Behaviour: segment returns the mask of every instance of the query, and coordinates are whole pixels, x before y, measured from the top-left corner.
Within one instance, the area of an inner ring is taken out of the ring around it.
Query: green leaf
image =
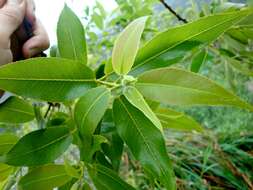
[[[88,167],[88,171],[91,178],[97,189],[98,190],[135,190],[134,188],[122,180],[117,174],[117,173],[112,170],[108,168],[98,164],[93,164],[95,165],[89,165]]]
[[[142,33],[144,29],[146,21],[148,17],[142,17],[135,20],[128,25],[119,36],[115,42],[112,55],[112,63],[114,71],[118,74],[127,74],[130,70],[134,63],[135,59],[139,46],[141,38]]]
[[[200,68],[205,62],[207,58],[208,52],[206,50],[202,50],[200,51],[196,54],[193,57],[191,65],[191,71],[194,72],[198,73],[200,69]]]
[[[208,16],[187,24],[168,29],[168,30],[157,35],[143,46],[139,51],[136,58],[133,70],[132,69],[131,74],[135,76],[140,74],[145,71],[161,67],[167,67],[173,63],[177,63],[181,59],[182,59],[186,52],[204,43],[209,43],[215,40],[222,34],[232,26],[236,24],[241,20],[246,17],[253,12],[253,9],[247,9],[245,10],[237,11]]]
[[[0,163],[0,175],[1,173],[0,178],[0,182],[2,182],[8,178],[10,174],[12,174],[14,170],[15,169],[11,166],[9,166],[5,164]]]
[[[203,131],[203,127],[192,118],[182,113],[166,108],[160,108],[155,111],[155,112],[157,116],[160,120],[162,124],[163,128],[176,129],[176,130],[185,131],[191,131],[195,130],[200,132]]]
[[[52,162],[60,156],[68,147],[71,144],[72,138],[71,134],[68,128],[64,127],[53,127],[44,129],[34,131],[26,135],[19,140],[8,153],[0,157],[1,162],[3,162],[9,165],[18,166],[33,166],[46,164]]]
[[[120,167],[120,165],[122,158],[123,150],[124,146],[124,142],[122,140],[119,136],[116,130],[112,132],[111,131],[108,135],[107,133],[106,136],[109,140],[109,143],[105,144],[103,144],[102,149],[103,147],[103,152],[110,160],[112,166],[115,171],[118,171]]]
[[[131,104],[144,113],[145,116],[150,119],[150,120],[159,130],[163,131],[162,126],[159,120],[155,114],[151,109],[147,103],[144,99],[142,95],[135,87],[129,86],[130,87],[126,87],[123,94]]]
[[[94,22],[99,29],[102,30],[103,30],[104,26],[104,21],[102,16],[95,12],[92,14],[92,21],[94,21]]]
[[[232,67],[243,74],[248,76],[253,77],[253,71],[246,66],[248,65],[243,64],[242,61],[237,60],[232,58],[230,58],[226,56],[225,58]]]
[[[148,173],[151,174],[154,179],[158,179],[168,190],[172,190],[176,189],[176,184],[171,162],[167,154],[165,145],[165,141],[161,132],[141,111],[128,102],[126,98],[122,97],[116,99],[113,105],[113,114],[117,130],[120,136],[125,142],[128,146],[134,156],[141,164]]]
[[[36,59],[31,59],[17,62],[13,64],[3,65],[5,66],[0,67],[0,88],[4,90],[9,91],[22,96],[46,101],[57,102],[72,100],[81,96],[89,89],[96,86],[94,73],[90,69],[84,65],[78,62],[66,59],[56,58],[34,58]]]
[[[251,14],[249,15],[239,23],[238,24],[237,26],[242,27],[247,27],[252,28],[253,26],[253,14]]]
[[[58,186],[58,190],[71,190],[71,188],[73,185],[74,184],[78,181],[78,179],[72,178],[72,179],[63,185],[59,187]]]
[[[159,101],[162,103],[166,103],[172,105],[225,105],[236,106],[247,109],[253,111],[253,107],[240,99],[240,98],[234,95],[230,92],[226,90],[222,87],[213,82],[207,78],[198,74],[183,70],[174,68],[162,68],[160,69],[153,70],[145,73],[138,78],[138,82],[136,84],[137,89],[148,99],[155,101]]]
[[[252,40],[253,38],[253,29],[251,28],[233,28],[228,31],[227,32],[228,35],[232,38],[240,42],[241,43],[246,44],[244,45],[248,44],[249,40]]]
[[[101,120],[105,112],[109,105],[110,95],[110,91],[106,88],[102,86],[90,90],[82,97],[80,99],[77,103],[75,107],[74,116],[76,122],[80,130],[80,133],[84,136],[91,136],[94,132],[98,124]]]
[[[113,72],[112,61],[110,58],[106,63],[105,65],[104,72],[106,75],[107,75]]]
[[[91,158],[92,158],[94,154],[102,149],[102,146],[101,148],[102,144],[110,143],[108,141],[104,136],[100,135],[94,135],[93,138],[93,143],[91,149],[91,151],[89,153]]]
[[[87,53],[84,29],[82,23],[72,10],[65,4],[64,8],[60,16],[57,27],[58,48],[61,57],[75,60],[79,61],[84,64],[87,64]]]
[[[0,137],[0,155],[2,155],[6,153],[15,145],[18,140],[18,137],[16,135],[8,133],[4,133],[6,134],[1,134]]]
[[[26,101],[20,98],[16,97],[10,97],[10,98],[0,105],[0,122],[9,123],[23,123],[28,122],[34,119],[35,115],[34,114],[33,107]]]
[[[66,173],[73,178],[79,179],[81,176],[82,178],[81,174],[80,169],[76,168],[69,163],[71,161],[65,160],[64,161],[64,165]]]
[[[55,165],[51,164],[49,165],[41,166],[34,169],[29,172],[29,173],[22,177],[18,183],[18,188],[21,190],[51,190],[56,187],[59,187],[63,185],[72,179],[71,176],[70,176],[66,173],[65,168],[63,165]]]

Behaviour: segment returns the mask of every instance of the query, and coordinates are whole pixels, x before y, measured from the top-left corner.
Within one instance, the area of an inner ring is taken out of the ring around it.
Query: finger
[[[33,25],[34,25],[36,21],[35,10],[35,4],[33,0],[27,0],[26,16],[26,17],[32,26]]]
[[[8,6],[12,5],[17,6],[21,4],[26,3],[26,0],[7,0],[6,5]]]
[[[33,57],[37,55],[48,48],[50,44],[49,42],[49,38],[47,34],[47,33],[39,20],[37,19],[36,21],[34,33],[34,36],[27,41],[25,43],[23,46],[23,55],[25,58],[29,58]]]
[[[26,10],[26,0],[7,0],[6,2],[0,10],[0,20],[2,25],[6,26],[6,29],[10,29],[15,30],[22,22],[23,21]]]
[[[6,2],[6,0],[0,0],[0,8],[4,7],[3,6]]]

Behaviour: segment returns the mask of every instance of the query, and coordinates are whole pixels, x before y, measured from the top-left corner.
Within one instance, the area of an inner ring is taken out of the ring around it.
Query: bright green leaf
[[[63,165],[55,165],[51,164],[49,165],[42,166],[31,170],[29,173],[22,177],[18,183],[18,188],[21,190],[51,190],[56,187],[59,187],[63,185],[72,179],[71,176],[70,176],[66,173],[65,168]]]
[[[72,100],[81,96],[89,89],[97,85],[94,81],[95,76],[93,72],[89,68],[82,64],[78,62],[66,59],[56,58],[34,58],[36,59],[31,59],[17,62],[13,64],[3,65],[5,66],[0,67],[0,88],[4,90],[9,91],[22,96],[32,98],[38,99],[46,101],[57,102]]]
[[[137,19],[132,22],[124,29],[115,42],[112,55],[112,63],[114,71],[118,74],[127,74],[130,70],[134,63],[137,52],[140,44],[141,36],[145,26],[146,21],[148,17],[142,17]]]
[[[122,180],[117,174],[117,173],[112,170],[101,165],[95,164],[93,165],[89,165],[88,168],[89,174],[93,182],[97,189],[98,190],[135,190],[134,188]]]
[[[6,134],[1,134],[0,137],[0,155],[2,155],[6,153],[15,145],[18,140],[18,137],[16,135],[8,133],[4,133]]]
[[[139,51],[136,58],[133,70],[131,72],[132,75],[138,75],[148,70],[149,70],[161,67],[166,67],[172,64],[177,62],[184,57],[185,53],[201,44],[205,43],[209,43],[215,40],[222,34],[232,26],[236,24],[244,18],[253,12],[253,9],[245,9],[247,10],[236,11],[213,15],[205,17],[193,22],[180,26],[168,29],[168,30],[157,35],[143,46]]]
[[[194,131],[192,130],[201,131],[199,132],[203,131],[203,129],[200,124],[190,117],[182,113],[166,108],[160,108],[155,111],[155,112],[157,116],[160,120],[164,128],[174,129],[184,131]]]
[[[10,174],[12,174],[14,170],[15,169],[11,166],[9,166],[5,164],[0,163],[0,182],[2,182],[8,178]]]
[[[58,23],[57,29],[58,47],[60,55],[62,58],[66,58],[75,60],[79,61],[84,64],[87,64],[87,51],[86,47],[85,34],[83,26],[79,19],[71,9],[66,5],[65,6],[60,16]]]
[[[34,119],[35,115],[34,114],[33,107],[26,101],[20,98],[16,97],[10,97],[10,98],[0,105],[0,122],[9,123],[23,123],[28,122]]]
[[[113,105],[113,114],[117,130],[119,134],[128,146],[134,156],[141,164],[147,172],[151,174],[154,178],[158,179],[168,190],[172,190],[176,189],[176,185],[171,162],[167,154],[165,145],[165,141],[161,132],[141,111],[128,102],[126,98],[121,97],[118,99],[116,99]]]
[[[148,99],[155,101],[158,101],[172,105],[224,105],[237,106],[243,108],[248,109],[253,111],[253,107],[240,99],[240,98],[234,95],[230,92],[226,90],[222,87],[213,82],[207,78],[198,74],[183,70],[174,68],[163,68],[149,71],[140,76],[136,85],[138,90]]]
[[[75,120],[79,128],[82,135],[85,136],[91,136],[94,132],[98,124],[101,120],[105,112],[109,105],[110,95],[110,91],[106,88],[102,86],[90,90],[82,97],[80,99],[77,103],[75,107],[75,111],[74,114]]]
[[[46,164],[52,162],[60,156],[68,148],[71,143],[72,139],[71,133],[67,127],[50,127],[52,128],[43,129],[31,132],[20,139],[12,148],[8,153],[0,157],[0,161],[5,163],[9,165],[18,166],[33,166]]]
[[[94,21],[94,22],[99,29],[102,30],[103,30],[104,26],[104,20],[102,16],[95,12],[92,14],[92,21]]]
[[[105,65],[104,72],[106,75],[107,75],[113,72],[112,61],[110,58],[106,63]]]
[[[226,56],[225,58],[232,67],[243,74],[248,76],[253,77],[253,71],[246,66],[248,65],[243,64],[243,61],[235,60],[237,59],[230,58]]]
[[[150,119],[150,120],[159,130],[163,131],[162,128],[162,126],[159,120],[152,110],[151,109],[145,100],[142,95],[135,87],[129,86],[124,91],[124,95],[130,103],[144,113],[145,116]]]
[[[208,52],[206,50],[202,50],[200,51],[196,54],[193,57],[191,65],[191,71],[194,72],[198,73],[201,67],[205,62],[207,58]]]
[[[81,176],[80,169],[76,168],[69,163],[70,161],[65,160],[64,163],[65,170],[67,174],[73,178],[75,178],[79,179]]]

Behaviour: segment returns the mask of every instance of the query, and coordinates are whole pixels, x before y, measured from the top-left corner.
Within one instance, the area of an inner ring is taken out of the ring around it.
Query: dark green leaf
[[[138,82],[136,85],[138,89],[146,98],[154,101],[158,101],[169,104],[174,105],[225,105],[236,106],[247,109],[253,110],[252,106],[243,101],[239,98],[207,78],[198,74],[183,70],[174,68],[163,68],[150,71],[146,72],[138,78]]]
[[[157,35],[147,43],[140,50],[137,55],[133,70],[131,73],[133,75],[137,75],[145,71],[153,69],[160,67],[165,67],[174,63],[181,59],[186,52],[199,45],[203,43],[209,43],[215,40],[222,34],[232,26],[238,23],[242,19],[246,17],[253,12],[251,11],[253,10],[247,9],[246,10],[236,11],[213,15],[207,17],[201,18],[198,20],[181,26],[168,29],[168,30]],[[174,60],[177,59],[177,61]]]
[[[65,6],[60,16],[58,23],[57,29],[58,47],[60,55],[63,58],[67,58],[80,61],[81,63],[86,64],[87,64],[87,52],[86,47],[85,34],[83,26],[79,19],[71,9],[66,5]]]
[[[104,136],[100,135],[94,135],[93,137],[93,141],[91,149],[89,153],[91,158],[92,158],[92,157],[94,154],[102,149],[102,144],[104,144],[108,143],[108,141]]]
[[[112,166],[115,171],[118,171],[120,166],[122,155],[123,151],[124,143],[117,133],[116,131],[112,132],[111,131],[110,136],[108,133],[106,136],[108,139],[109,137],[109,143],[105,144],[102,145],[103,151],[106,156],[110,159]]]
[[[31,59],[17,62],[13,64],[10,64],[0,67],[0,88],[4,90],[9,91],[22,96],[27,97],[48,101],[55,102],[60,102],[65,101],[72,100],[81,96],[89,89],[97,85],[94,81],[95,76],[93,72],[89,68],[82,64],[78,62],[70,60],[58,58],[34,58],[36,59]]]
[[[43,129],[31,132],[20,139],[12,148],[8,153],[0,157],[1,162],[8,163],[6,164],[17,166],[33,166],[46,164],[52,162],[62,154],[68,147],[71,144],[72,138],[71,134],[68,128],[64,127],[50,127],[52,128]]]
[[[193,57],[191,65],[191,71],[194,72],[198,73],[200,69],[200,68],[205,62],[207,58],[208,52],[206,50],[202,50],[200,51],[196,54]]]
[[[10,98],[0,105],[0,122],[9,123],[23,123],[28,122],[34,119],[35,115],[34,114],[33,107],[26,101],[17,97],[10,97]]]
[[[134,188],[125,182],[112,170],[101,165],[95,164],[93,165],[89,165],[88,168],[89,174],[91,178],[97,189],[98,190],[134,190]]]
[[[122,97],[114,101],[113,108],[113,114],[117,130],[119,134],[128,146],[135,158],[139,161],[146,171],[152,175],[154,179],[159,180],[168,190],[172,190],[176,189],[176,184],[171,162],[168,156],[166,151],[165,142],[163,136],[161,132],[141,111],[136,108],[126,100],[126,98]]]
[[[49,164],[51,165],[47,165],[39,167],[38,167],[30,171],[29,173],[22,177],[18,183],[18,188],[21,190],[51,190],[56,187],[59,187],[63,185],[72,179],[71,176],[70,176],[66,173],[65,168],[63,165],[57,165]]]

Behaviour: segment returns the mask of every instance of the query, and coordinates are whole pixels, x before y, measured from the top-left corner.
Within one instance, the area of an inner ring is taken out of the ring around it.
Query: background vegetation
[[[201,125],[205,127],[207,133],[201,135],[193,133],[179,133],[171,130],[167,131],[167,146],[171,157],[173,158],[175,171],[177,176],[178,189],[195,189],[193,190],[215,189],[219,190],[226,189],[233,189],[240,190],[253,189],[253,117],[252,113],[240,109],[228,107],[223,108],[209,107],[196,107],[190,108],[184,107],[176,108],[190,115],[198,121]],[[108,47],[113,47],[113,43],[117,35],[131,20],[144,15],[152,15],[144,34],[143,40],[147,40],[158,32],[163,30],[171,26],[179,25],[183,23],[174,15],[160,2],[152,0],[133,0],[125,1],[117,0],[119,8],[111,13],[106,13],[98,2],[96,7],[91,11],[85,10],[86,17],[89,21],[87,28],[90,57],[94,66],[106,64],[101,57],[97,56],[102,54],[109,59],[111,51],[107,53]],[[231,90],[249,102],[253,103],[252,77],[242,72],[242,65],[239,69],[233,67],[216,52],[215,52],[211,46],[208,50],[208,59],[201,67],[199,72]],[[252,3],[243,1],[231,2],[225,0],[203,1],[191,0],[193,1],[167,1],[167,4],[173,8],[180,16],[189,22],[201,17],[214,13],[232,10],[242,6],[240,3]],[[253,30],[248,26],[248,31],[238,28],[237,32],[231,31],[230,35],[225,35],[212,45],[221,48],[231,51],[238,56],[244,51],[249,52],[245,58],[249,60],[249,65],[240,63],[245,67],[252,69],[251,57],[253,45],[252,41],[253,37]],[[139,186],[140,189],[151,189],[147,179],[143,176],[143,172],[136,163],[128,163],[127,154],[125,160],[122,164],[123,169],[122,174],[130,183]],[[192,62],[194,55],[194,51],[183,60],[179,67],[189,68]],[[130,169],[131,172],[125,172]],[[241,38],[245,37],[245,41]]]
[[[177,179],[178,190],[221,190],[225,189],[234,190],[244,190],[253,189],[253,114],[245,110],[229,107],[192,107],[178,106],[173,108],[191,116],[205,128],[205,133],[191,132],[184,132],[170,129],[166,129],[166,147],[173,162],[173,166]],[[212,14],[240,9],[243,5],[239,3],[234,3],[223,0],[203,1],[184,1],[179,4],[174,1],[140,0],[116,0],[119,7],[110,13],[106,12],[98,0],[93,10],[85,9],[82,20],[85,23],[88,52],[89,66],[95,70],[97,76],[103,76],[105,67],[111,62],[111,53],[116,37],[130,22],[139,17],[147,15],[152,15],[148,21],[142,37],[142,42],[147,41],[160,32],[168,28],[180,25]],[[184,55],[184,57],[175,67],[188,69],[206,76],[220,84],[253,105],[253,77],[252,67],[253,53],[253,16],[247,22],[232,28],[210,45],[193,50]],[[57,104],[48,104],[35,101],[34,105],[36,120],[33,124],[27,124],[17,125],[2,123],[0,132],[15,133],[19,136],[26,134],[36,128],[36,124],[49,126],[66,120],[70,106],[66,105],[61,107]],[[120,175],[130,184],[140,189],[161,189],[160,185],[151,182],[137,161],[133,161],[127,147],[124,147],[125,151],[120,166]],[[77,161],[78,151],[74,145],[56,162],[62,163],[64,159],[73,162]],[[52,47],[51,56],[57,56],[57,47]],[[206,53],[205,60],[198,57],[202,51]],[[17,182],[9,179],[10,187]],[[62,189],[71,189],[66,184]],[[174,14],[167,6],[172,7]],[[27,171],[22,169],[21,175]],[[251,5],[250,2],[243,2]]]

